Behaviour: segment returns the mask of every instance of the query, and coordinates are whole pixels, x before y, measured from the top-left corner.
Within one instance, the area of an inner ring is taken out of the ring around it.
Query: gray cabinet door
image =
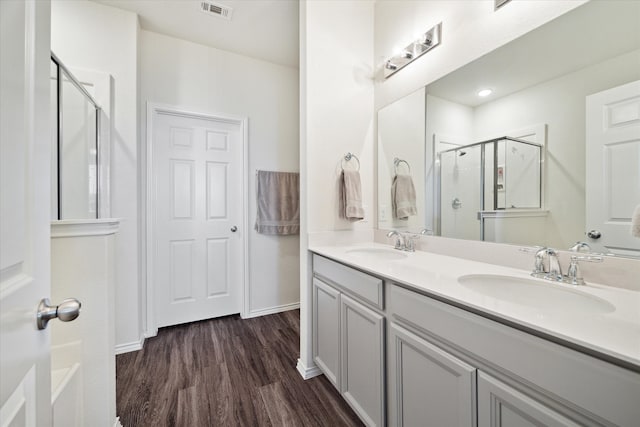
[[[478,379],[478,427],[536,427],[540,426],[557,427],[575,426],[579,425],[539,402],[523,394],[509,386],[483,372],[479,372]]]
[[[459,426],[470,427],[476,424],[476,369],[415,334],[396,324],[391,321],[389,329],[388,349],[389,375],[389,425],[396,427],[448,426],[447,427]]]
[[[384,317],[343,294],[341,298],[341,320],[342,324],[341,345],[341,375],[342,392],[345,399],[367,426],[385,426],[384,383]]]
[[[340,391],[340,304],[341,296],[339,291],[315,278],[313,280],[313,321],[312,330],[313,339],[312,343],[313,359],[317,366],[321,369],[332,384]]]

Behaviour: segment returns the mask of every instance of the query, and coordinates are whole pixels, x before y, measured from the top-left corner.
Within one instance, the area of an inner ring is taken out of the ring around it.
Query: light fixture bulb
[[[478,92],[478,96],[483,97],[489,96],[493,91],[490,89],[483,89]]]
[[[393,71],[398,69],[398,67],[395,63],[394,65],[390,60],[388,60],[385,65],[385,66],[388,70],[392,70]]]

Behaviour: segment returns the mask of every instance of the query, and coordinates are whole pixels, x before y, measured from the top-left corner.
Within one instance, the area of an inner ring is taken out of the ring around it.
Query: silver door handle
[[[230,231],[232,232],[236,232],[237,230],[237,225],[236,227],[235,225],[231,227]]]
[[[49,299],[43,298],[39,303],[36,316],[37,320],[37,326],[40,331],[46,328],[48,323],[51,319],[57,318],[63,322],[68,322],[77,318],[80,314],[81,304],[77,299],[71,298],[63,300],[61,304],[54,306],[50,305]]]

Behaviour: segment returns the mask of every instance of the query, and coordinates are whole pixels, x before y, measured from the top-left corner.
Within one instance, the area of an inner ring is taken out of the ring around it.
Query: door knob
[[[235,226],[232,226],[230,230],[232,231],[230,232],[236,232],[237,230],[237,226],[233,225]]]
[[[586,233],[589,238],[594,239],[599,239],[601,236],[602,235],[600,231],[596,230],[590,230],[590,231]]]
[[[80,314],[81,304],[77,299],[71,298],[63,300],[62,303],[57,306],[51,306],[48,298],[43,298],[40,302],[38,306],[36,318],[37,318],[37,326],[40,331],[46,328],[48,323],[51,319],[57,318],[63,322],[68,322],[77,318]]]

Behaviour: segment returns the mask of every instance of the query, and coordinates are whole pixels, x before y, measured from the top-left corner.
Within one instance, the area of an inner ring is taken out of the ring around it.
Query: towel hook
[[[393,161],[394,165],[394,171],[397,176],[398,170],[398,166],[401,164],[399,163],[404,163],[408,166],[407,167],[410,175],[411,171],[411,168],[409,164],[406,160],[400,159],[397,157],[395,157]]]
[[[357,163],[357,169],[355,170],[359,171],[360,167],[360,163],[358,158],[356,155],[349,152],[348,152],[341,161],[341,166],[343,171],[344,169],[344,162],[346,161],[348,162],[352,160],[353,159],[355,159]]]

